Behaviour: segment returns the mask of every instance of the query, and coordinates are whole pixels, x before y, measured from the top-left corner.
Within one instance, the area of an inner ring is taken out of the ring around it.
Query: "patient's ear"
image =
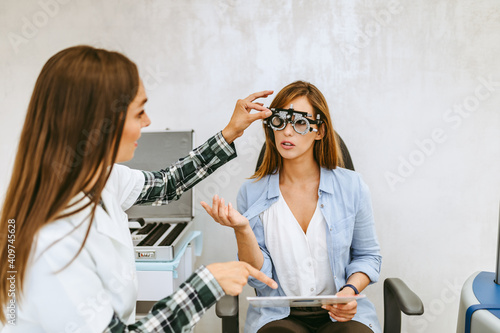
[[[318,126],[318,131],[314,133],[316,133],[315,141],[316,140],[320,140],[324,137],[325,133],[325,124],[323,123]]]

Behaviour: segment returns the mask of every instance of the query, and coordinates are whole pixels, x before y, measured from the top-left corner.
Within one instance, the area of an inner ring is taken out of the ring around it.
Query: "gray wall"
[[[355,1],[164,1],[154,0],[132,1],[25,0],[21,2],[1,1],[0,6],[0,97],[2,108],[0,112],[0,193],[4,192],[8,182],[18,139],[35,79],[48,58],[61,49],[78,44],[88,44],[122,51],[138,64],[150,101],[147,108],[153,123],[147,130],[176,129],[195,129],[198,145],[224,126],[230,118],[236,100],[256,91],[280,88],[300,78],[314,83],[325,95],[331,108],[335,126],[349,147],[356,167],[370,187],[383,257],[382,278],[397,276],[405,280],[423,299],[426,310],[425,316],[402,321],[406,332],[452,332],[456,325],[460,288],[467,277],[479,270],[494,271],[495,265],[500,178],[500,4],[497,0]],[[240,184],[251,174],[263,137],[259,123],[254,125],[236,142],[240,156],[197,187],[197,202],[208,199],[216,193],[233,202]],[[236,249],[232,231],[216,224],[197,206],[196,227],[204,232],[204,251],[197,264],[234,260]],[[196,328],[196,332],[216,332],[220,324],[212,308]],[[382,282],[366,290],[382,319]],[[244,311],[247,306],[243,298],[240,303]],[[243,296],[253,295],[248,287]]]

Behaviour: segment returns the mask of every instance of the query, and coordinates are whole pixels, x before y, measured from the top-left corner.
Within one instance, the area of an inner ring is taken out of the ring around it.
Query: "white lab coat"
[[[25,282],[23,298],[17,301],[18,309],[16,326],[6,325],[3,332],[49,332],[53,333],[102,332],[108,325],[115,312],[123,322],[129,324],[135,322],[135,304],[137,292],[137,282],[133,246],[128,227],[127,216],[124,211],[134,204],[144,186],[144,177],[142,172],[116,164],[101,196],[107,212],[101,206],[97,208],[95,218],[84,247],[81,252],[71,264],[59,273],[54,273],[71,261],[79,250],[88,227],[90,208],[69,217],[50,223],[41,229],[34,243],[32,255]],[[62,239],[51,247],[48,246],[58,239]],[[81,192],[75,199],[83,197]]]

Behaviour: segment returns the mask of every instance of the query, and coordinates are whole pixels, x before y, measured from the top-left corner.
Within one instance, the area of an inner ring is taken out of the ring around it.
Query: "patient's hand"
[[[337,304],[325,305],[321,308],[328,310],[331,317],[336,320],[340,322],[344,322],[349,321],[353,318],[357,311],[357,302],[358,301],[354,300],[350,302],[343,304]],[[354,291],[350,288],[345,288],[336,294],[338,296],[355,296]]]
[[[213,198],[213,204],[211,208],[207,203],[202,201],[201,204],[210,216],[217,222],[222,225],[232,227],[236,231],[243,231],[249,228],[249,223],[248,219],[243,216],[236,210],[232,206],[230,202],[226,207],[223,198],[219,198],[216,194]]]

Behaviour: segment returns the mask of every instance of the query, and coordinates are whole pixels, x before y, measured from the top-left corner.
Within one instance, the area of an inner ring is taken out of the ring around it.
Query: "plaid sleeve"
[[[237,156],[235,150],[234,143],[228,144],[224,138],[221,131],[197,148],[190,152],[188,156],[179,160],[168,168],[155,172],[143,171],[145,178],[145,183],[141,193],[134,204],[149,204],[155,206],[168,204],[171,201],[176,200],[185,192],[212,173],[218,168],[224,164]]]
[[[202,266],[195,271],[187,281],[185,281],[175,293],[157,302],[153,307],[150,313],[139,321],[131,325],[125,325],[115,313],[110,323],[104,333],[131,332],[163,332],[170,333],[185,332],[192,328],[201,318],[208,308],[210,307],[224,295],[224,292],[211,273],[206,267]]]

